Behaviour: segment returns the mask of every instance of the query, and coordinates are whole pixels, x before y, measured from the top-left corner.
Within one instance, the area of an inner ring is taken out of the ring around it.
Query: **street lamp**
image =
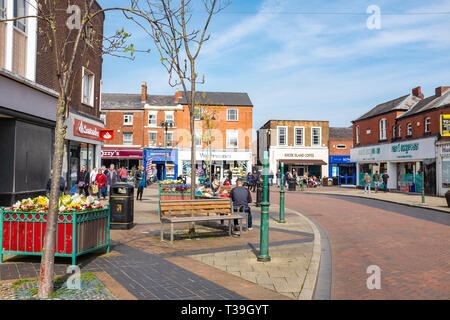
[[[173,128],[174,126],[174,122],[172,121],[162,121],[161,124],[161,128],[162,126],[165,130],[165,131],[164,142],[165,140],[164,147],[165,163],[164,172],[164,180],[166,180],[167,164],[167,134],[168,128]]]

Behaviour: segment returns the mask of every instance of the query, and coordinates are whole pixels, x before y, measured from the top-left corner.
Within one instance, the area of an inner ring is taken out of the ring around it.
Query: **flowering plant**
[[[104,207],[101,203],[94,198],[90,196],[86,198],[82,197],[77,194],[71,196],[67,195],[61,196],[59,200],[59,213],[69,213],[75,211],[79,212],[93,210],[103,209]],[[33,212],[44,213],[48,212],[49,198],[45,196],[41,196],[33,199],[30,198],[19,201],[12,206],[8,211],[19,212]]]

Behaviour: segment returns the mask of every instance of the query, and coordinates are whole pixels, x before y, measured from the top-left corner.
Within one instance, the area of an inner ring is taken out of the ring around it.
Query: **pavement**
[[[297,212],[286,209],[286,219],[289,223],[281,224],[277,222],[279,207],[271,204],[270,211],[269,253],[272,258],[270,262],[258,262],[259,243],[260,209],[252,207],[254,229],[244,233],[240,236],[229,237],[226,227],[214,224],[196,225],[197,236],[190,238],[187,232],[187,225],[176,225],[175,241],[172,246],[169,241],[161,242],[159,235],[160,225],[157,211],[158,201],[156,187],[145,188],[143,201],[135,201],[135,226],[130,230],[111,230],[111,253],[88,254],[79,258],[78,262],[82,272],[91,272],[103,275],[104,283],[118,298],[127,299],[158,300],[186,299],[199,300],[238,300],[242,299],[261,300],[312,300],[318,274],[320,259],[320,233],[310,220]],[[15,279],[33,278],[38,276],[40,258],[28,256],[4,256],[5,263],[0,266],[0,282]],[[70,259],[56,258],[55,275],[64,275]]]

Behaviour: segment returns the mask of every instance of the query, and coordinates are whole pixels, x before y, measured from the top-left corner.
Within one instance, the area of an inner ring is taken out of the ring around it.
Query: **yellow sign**
[[[450,137],[450,115],[441,115],[440,120],[440,132],[441,136],[446,137]]]
[[[117,204],[116,209],[117,212],[122,212],[122,204]]]

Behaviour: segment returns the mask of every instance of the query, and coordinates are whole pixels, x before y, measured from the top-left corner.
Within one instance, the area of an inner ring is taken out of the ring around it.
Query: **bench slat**
[[[165,216],[166,215],[183,215],[198,214],[202,214],[202,215],[210,213],[222,213],[229,214],[232,212],[229,210],[216,209],[212,209],[210,210],[193,210],[173,211],[161,211],[161,215]]]
[[[181,222],[200,221],[205,221],[224,220],[228,220],[243,219],[243,217],[239,215],[231,215],[227,216],[223,216],[203,217],[192,217],[188,218],[180,217],[171,217],[173,218],[168,217],[164,218],[165,221],[172,222]]]
[[[188,210],[203,210],[216,209],[231,210],[231,205],[227,205],[209,206],[192,206],[188,205],[184,207],[163,206],[161,207],[161,211],[165,211]]]

